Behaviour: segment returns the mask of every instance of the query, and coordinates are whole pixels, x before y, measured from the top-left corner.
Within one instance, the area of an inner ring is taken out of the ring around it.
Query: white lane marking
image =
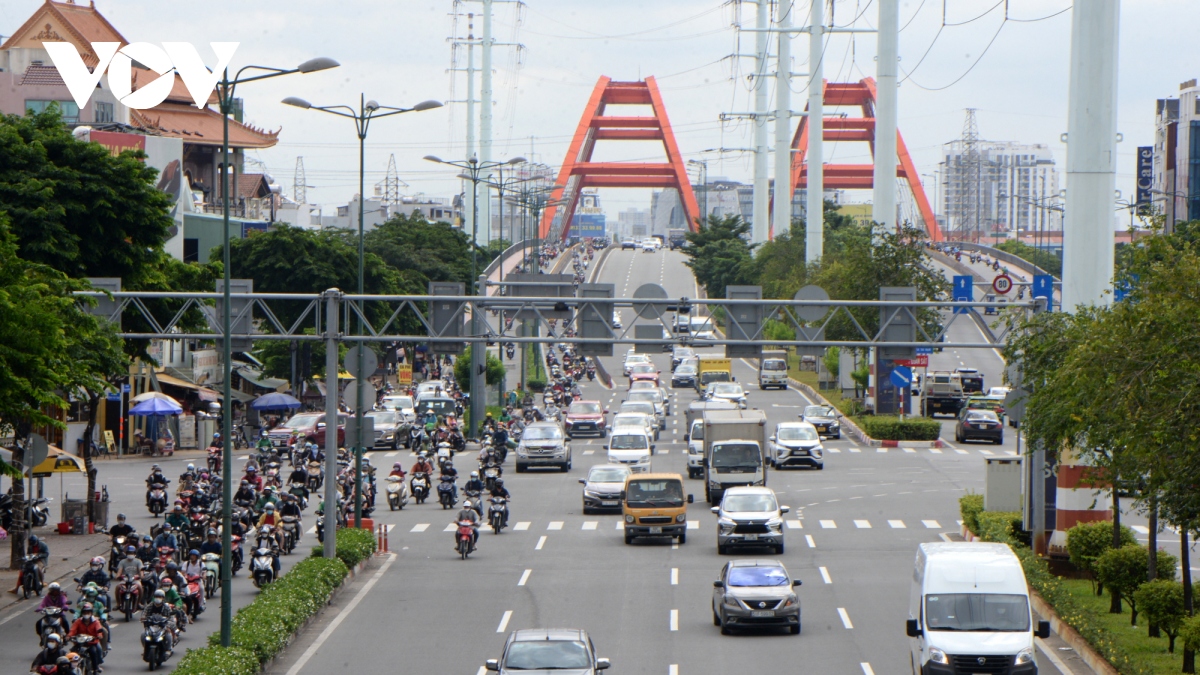
[[[819,567],[819,571],[823,580],[827,584],[832,584],[831,579],[829,574],[827,568],[822,566],[823,567]]]
[[[529,529],[531,525],[531,521],[521,521],[517,522],[513,529],[515,531],[524,531]]]
[[[700,526],[699,522],[695,520],[688,520],[687,523],[687,529],[692,530],[698,530]]]
[[[535,546],[535,550],[542,550],[545,543],[548,537],[544,535],[539,538],[539,540]]]
[[[850,453],[859,453],[861,452],[860,448],[856,447],[850,447],[849,450]]]
[[[503,633],[506,629],[509,622],[512,616],[513,612],[512,610],[506,610],[503,615],[501,620],[497,628],[496,633]]]
[[[563,521],[551,521],[548,525],[547,529],[550,531],[562,530],[564,523]]]
[[[841,453],[841,450],[837,448],[826,448],[826,452],[831,453]]]
[[[871,666],[868,662],[861,662],[860,665],[862,669],[864,675],[875,675],[873,670]]]
[[[943,450],[936,448],[929,448],[930,452],[933,454],[943,454]]]
[[[398,451],[392,451],[394,452],[389,452],[384,454],[384,457],[393,457],[398,455]]]
[[[664,449],[660,451],[659,450],[657,454],[668,454],[670,453],[670,449]]]
[[[622,521],[617,521],[615,524],[615,529],[618,530],[624,530],[625,523]]]
[[[454,532],[457,528],[456,524],[452,523],[446,525],[446,526],[443,530],[443,532]]]
[[[530,569],[525,569],[518,582],[517,586],[525,586],[531,574],[532,570]]]
[[[994,454],[992,451],[983,449],[979,449],[980,453],[988,456],[992,456]]]
[[[480,667],[477,671],[476,675],[486,675],[487,671],[486,667],[484,666],[480,666]]]
[[[840,607],[837,610],[845,628],[848,629],[853,629],[853,625],[845,609]]]
[[[871,523],[867,520],[854,520],[854,523],[857,529],[872,529]]]
[[[315,525],[310,528],[307,531],[308,534],[315,534],[316,532],[316,527]]]
[[[956,453],[961,454],[969,454],[968,451],[955,447],[953,449]]]
[[[417,533],[423,532],[427,530],[430,524],[426,523],[421,523],[414,525],[410,532]]]
[[[1131,525],[1131,529],[1141,534],[1149,534],[1149,530],[1146,526],[1138,525]]]
[[[936,520],[922,520],[922,522],[927,529],[941,529],[940,523]]]
[[[906,529],[906,526],[903,520],[888,520],[889,526],[894,529]]]
[[[673,608],[670,612],[670,617],[669,621],[670,631],[678,631],[678,610]]]
[[[876,449],[877,454],[878,453],[886,453],[888,452],[888,448],[884,447],[880,447]]]
[[[670,581],[671,585],[678,585],[678,580],[679,572],[678,568],[671,568]]]
[[[363,587],[359,591],[351,602],[345,606],[288,671],[286,675],[297,675],[317,651],[339,627],[344,619],[351,614],[365,596],[372,590],[374,586],[397,558],[397,554],[388,554],[389,558]]]
[[[803,529],[802,521],[798,520],[788,520],[786,522],[788,529]]]
[[[670,664],[668,670],[668,675],[679,675],[679,669],[677,664]]]
[[[832,520],[820,520],[819,523],[822,528],[827,529],[836,529],[837,527],[836,522]]]
[[[593,455],[595,451],[593,450],[586,450],[581,454],[586,455]]]
[[[815,543],[811,535],[805,535],[806,542],[809,548],[816,548]]]
[[[679,546],[678,542],[675,542],[671,544],[671,549],[674,550],[678,550]]]
[[[912,448],[902,448],[902,449],[905,453],[914,454],[916,453],[916,450]]]
[[[585,521],[582,525],[582,530],[596,530],[598,526],[598,521]]]

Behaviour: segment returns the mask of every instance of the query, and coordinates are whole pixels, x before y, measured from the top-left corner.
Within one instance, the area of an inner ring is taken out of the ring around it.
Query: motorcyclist
[[[471,523],[473,532],[470,551],[474,551],[476,542],[478,538],[479,515],[472,507],[472,503],[468,500],[463,503],[462,509],[456,515],[455,522],[469,521]],[[455,550],[457,553],[457,529],[455,532]]]
[[[200,545],[199,551],[201,555],[212,553],[220,555],[222,551],[222,545],[218,537],[218,532],[214,529],[210,529],[207,533],[206,541]]]
[[[459,472],[454,468],[452,459],[448,459],[442,464],[441,476],[445,477],[449,477],[456,480]]]
[[[169,579],[175,586],[175,590],[181,594],[186,593],[186,578],[182,576],[179,565],[174,562],[169,562],[165,572],[162,576],[164,582]]]
[[[222,448],[221,434],[218,432],[213,434],[213,437],[209,447]]]
[[[42,599],[37,608],[39,612],[49,607],[55,607],[67,611],[71,602],[67,595],[57,582],[52,582],[48,587],[47,593]]]
[[[127,519],[125,514],[121,513],[117,515],[117,523],[109,528],[108,532],[111,537],[123,536],[128,537],[135,532],[135,528],[127,523]]]
[[[105,568],[105,562],[104,558],[98,556],[91,559],[88,570],[79,579],[79,583],[85,586],[90,583],[94,583],[99,587],[107,591],[110,584],[110,578]],[[109,609],[107,602],[104,608]]]
[[[184,564],[182,568],[182,572],[184,579],[184,585],[180,587],[186,590],[187,577],[197,577],[201,580],[203,580],[205,573],[204,565],[200,559],[200,553],[198,549],[191,549],[188,554],[188,559]],[[206,596],[202,589],[197,595],[197,601],[199,604],[199,611],[204,611]]]
[[[92,637],[96,640],[86,646],[89,657],[96,668],[97,673],[102,672],[103,652],[102,645],[107,644],[107,632],[100,621],[95,615],[92,603],[85,602],[81,606],[81,615],[72,624],[69,636],[86,635]]]
[[[290,516],[294,517],[299,521],[302,516],[302,512],[298,501],[294,495],[283,493],[282,500],[278,510],[280,516]]]
[[[153,547],[155,551],[165,547],[169,547],[173,550],[179,549],[179,542],[173,528],[165,527],[154,540]]]
[[[37,655],[31,665],[30,672],[35,672],[41,666],[51,664],[55,664],[59,658],[65,656],[67,652],[62,645],[62,639],[59,634],[53,633],[46,638],[45,647]]]
[[[142,563],[137,557],[137,548],[131,545],[126,547],[125,552],[125,557],[118,562],[116,573],[117,578],[127,578],[132,579],[137,578],[141,571]]]
[[[80,606],[76,608],[74,616],[78,619],[82,614],[82,605],[89,603],[92,605],[97,616],[103,621],[107,621],[107,610],[105,604],[100,601],[102,596],[100,587],[93,582],[88,582],[82,589],[82,594],[80,598]]]
[[[402,467],[402,464],[399,462],[395,462],[388,477],[395,476],[402,480],[405,478],[406,474]]]
[[[173,615],[180,632],[185,632],[184,626],[189,622],[184,607],[184,603],[172,578],[167,577],[162,580],[162,587],[160,591],[156,591],[156,597],[158,592],[164,593],[165,600],[164,604],[169,606],[170,613],[168,616]]]
[[[298,483],[304,487],[304,493],[306,497],[308,496],[307,483],[307,479],[308,475],[305,467],[303,463],[297,463],[287,478],[289,486]]]
[[[257,498],[257,493],[248,480],[242,480],[239,487],[234,496],[234,503],[248,506],[254,504]]]
[[[47,564],[49,556],[49,546],[35,535],[30,535],[28,539],[28,555],[36,556],[36,568],[39,579],[43,576],[45,567]],[[18,574],[16,586],[8,592],[16,594],[22,585],[23,581],[24,569]]]
[[[434,471],[432,464],[428,460],[427,455],[425,451],[421,451],[411,470],[412,474],[423,473],[428,475],[432,475]]]
[[[182,502],[177,501],[174,505],[171,512],[164,519],[166,526],[173,528],[182,530],[187,528],[189,521],[187,515],[184,511]]]
[[[272,486],[266,486],[263,490],[261,495],[258,499],[255,504],[254,510],[261,513],[268,504],[277,505],[279,501]]]
[[[246,468],[246,472],[242,480],[247,482],[257,491],[261,491],[263,487],[262,478],[258,475],[257,466],[251,465]]]
[[[464,491],[468,492],[473,491],[482,493],[484,489],[484,485],[482,480],[480,480],[478,471],[472,471],[468,480],[463,487]]]
[[[186,467],[184,472],[180,476],[180,483],[186,482],[195,481],[197,476],[194,464],[189,463]]]
[[[153,539],[148,535],[144,535],[137,551],[137,556],[140,562],[147,564],[152,562],[156,556],[156,549],[153,545]]]
[[[511,494],[504,486],[504,482],[502,478],[497,478],[490,493],[491,497],[501,497],[507,500],[511,498]]]
[[[281,524],[281,518],[276,512],[276,508],[274,503],[269,502],[264,505],[262,514],[256,523],[256,527],[260,529],[265,525],[269,525],[277,527]]]
[[[154,591],[151,601],[142,610],[143,622],[147,622],[152,616],[161,616],[167,618],[173,634],[184,631],[182,625],[178,623],[178,615],[177,608],[166,601],[166,590],[159,589]]]

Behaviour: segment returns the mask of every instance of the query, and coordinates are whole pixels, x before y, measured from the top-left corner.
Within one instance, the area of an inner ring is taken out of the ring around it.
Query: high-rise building
[[[651,221],[651,211],[644,209],[637,209],[632,207],[618,213],[618,231],[621,236],[627,236],[642,237],[646,236],[650,233],[649,229]]]
[[[1043,144],[1028,144],[959,139],[944,145],[943,160],[940,164],[942,201],[941,205],[943,229],[950,237],[967,239],[1003,233],[1014,235],[1019,231],[1059,231],[1062,227],[1058,172],[1050,148]]]
[[[1156,106],[1152,199],[1155,212],[1166,216],[1168,228],[1181,221],[1200,219],[1200,87],[1196,78],[1181,83],[1178,98],[1158,99]]]

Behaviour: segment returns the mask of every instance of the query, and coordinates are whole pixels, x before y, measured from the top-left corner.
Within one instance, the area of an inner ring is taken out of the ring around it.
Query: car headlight
[[[601,496],[598,492],[588,489],[584,489],[583,494],[589,497],[598,498]]]
[[[631,515],[625,515],[624,519],[627,524],[632,524],[634,521],[634,517]]]
[[[780,606],[780,608],[789,608],[798,604],[798,600],[797,596],[793,594],[786,597],[783,602]]]
[[[1032,647],[1027,647],[1016,654],[1015,665],[1029,664],[1034,662],[1034,655]]]
[[[682,523],[686,521],[686,513],[680,513],[675,517],[675,521],[678,523]]]
[[[723,599],[723,603],[727,608],[736,609],[741,609],[743,608],[741,604],[737,599],[726,596]]]
[[[773,518],[768,520],[766,524],[768,528],[775,529],[779,529],[782,525],[782,520],[778,518]]]
[[[949,665],[950,661],[947,654],[942,650],[932,646],[929,650],[929,662],[938,664]]]
[[[718,525],[722,527],[733,527],[737,524],[733,520],[727,517],[722,516],[718,518]]]

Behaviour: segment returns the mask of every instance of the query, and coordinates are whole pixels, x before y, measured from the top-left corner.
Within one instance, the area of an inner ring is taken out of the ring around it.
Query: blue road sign
[[[930,355],[934,352],[932,347],[916,347],[916,352],[915,350],[916,355]]]
[[[953,294],[952,299],[957,302],[974,300],[974,280],[972,276],[968,275],[957,275],[953,277]],[[955,308],[953,313],[960,314],[964,314],[970,311],[966,308]]]
[[[1037,298],[1041,297],[1046,299],[1047,310],[1052,311],[1054,306],[1053,297],[1053,277],[1049,275],[1034,275],[1032,285],[1032,297]]]
[[[1140,276],[1136,274],[1130,274],[1128,279],[1120,280],[1114,284],[1114,297],[1117,302],[1125,300],[1133,291],[1135,286],[1140,280]]]
[[[893,385],[899,389],[906,391],[910,388],[913,376],[911,368],[904,366],[897,366],[891,371],[890,379]]]
[[[122,392],[127,393],[131,392],[130,391],[130,385],[128,384],[123,384],[122,387]]]

